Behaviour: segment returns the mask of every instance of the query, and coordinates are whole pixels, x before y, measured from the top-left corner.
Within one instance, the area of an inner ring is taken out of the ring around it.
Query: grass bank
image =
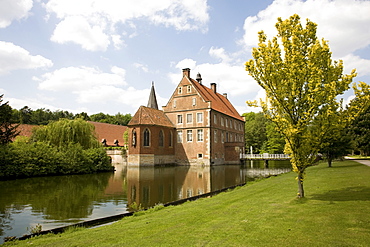
[[[299,200],[295,198],[297,189],[294,172],[252,183],[229,192],[222,193],[214,197],[186,203],[179,206],[163,208],[157,208],[141,215],[126,218],[114,224],[93,229],[71,229],[66,233],[55,235],[48,235],[5,244],[19,246],[169,246],[369,246],[370,240],[370,167],[358,163],[354,161],[333,162],[333,168],[328,168],[324,163],[308,169],[305,182],[306,198]]]

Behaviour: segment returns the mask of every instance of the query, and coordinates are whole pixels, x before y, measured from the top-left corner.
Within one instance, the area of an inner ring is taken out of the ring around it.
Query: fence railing
[[[266,160],[281,160],[290,159],[289,155],[285,154],[271,154],[266,153],[262,154],[241,154],[241,159],[254,159],[259,160],[257,159]]]

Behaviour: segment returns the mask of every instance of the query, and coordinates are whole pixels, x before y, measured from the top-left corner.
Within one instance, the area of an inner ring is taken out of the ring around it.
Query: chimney
[[[227,100],[227,93],[223,93],[223,95]]]
[[[196,79],[198,83],[202,84],[202,78],[200,73],[198,72]]]
[[[189,68],[185,68],[181,71],[183,71],[183,77],[185,77],[185,76],[189,78],[190,78],[190,69]]]
[[[217,93],[216,87],[216,83],[211,83],[210,86],[211,84],[211,88],[215,94],[216,93]]]

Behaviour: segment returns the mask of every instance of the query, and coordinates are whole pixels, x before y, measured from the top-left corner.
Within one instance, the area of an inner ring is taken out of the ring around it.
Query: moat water
[[[115,173],[106,173],[83,175],[58,176],[31,178],[6,181],[0,181],[0,244],[4,242],[4,237],[14,236],[19,237],[26,234],[30,234],[30,230],[38,224],[42,225],[42,230],[47,230],[80,222],[124,213],[129,211],[128,205],[135,203],[144,208],[151,207],[157,204],[170,202],[218,190],[251,181],[258,177],[264,177],[287,172],[291,169],[289,161],[269,161],[269,168],[264,168],[263,161],[250,161],[243,165],[227,165],[207,167],[199,167],[177,166],[135,168],[117,164]]]

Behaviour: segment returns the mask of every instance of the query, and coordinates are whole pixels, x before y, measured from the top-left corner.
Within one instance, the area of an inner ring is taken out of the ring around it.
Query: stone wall
[[[106,150],[107,155],[109,155],[110,156],[112,160],[112,164],[122,164],[126,162],[127,162],[127,156],[122,154],[124,152],[121,150]]]

